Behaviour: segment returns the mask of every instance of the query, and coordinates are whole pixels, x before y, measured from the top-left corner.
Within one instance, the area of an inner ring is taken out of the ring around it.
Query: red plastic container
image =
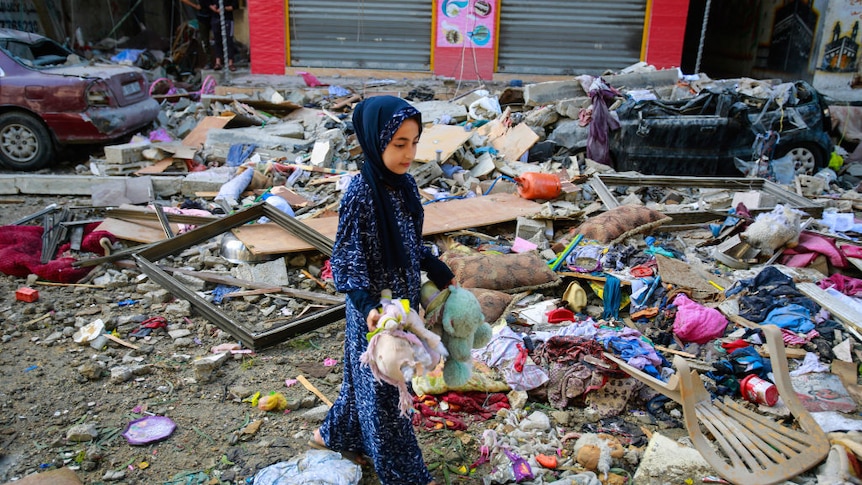
[[[743,397],[750,402],[757,404],[764,404],[771,407],[777,403],[779,395],[777,388],[774,384],[766,380],[762,379],[755,374],[751,374],[740,381],[740,389]]]
[[[553,199],[559,196],[562,190],[561,182],[558,176],[554,174],[528,172],[514,179],[518,186],[518,194],[523,198],[532,200],[535,199]]]

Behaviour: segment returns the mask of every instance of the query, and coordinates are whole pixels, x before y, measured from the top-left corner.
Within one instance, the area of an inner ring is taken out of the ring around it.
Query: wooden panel
[[[213,128],[223,128],[231,121],[232,117],[220,116],[205,116],[195,127],[182,141],[182,145],[199,148],[205,144],[207,132]]]
[[[425,223],[422,235],[433,235],[463,229],[485,226],[514,220],[521,216],[528,216],[540,212],[542,205],[525,199],[513,194],[500,194],[436,203],[425,206]],[[245,226],[234,229],[234,233],[253,254],[276,254],[312,250],[311,246],[275,224],[268,223]],[[317,219],[308,219],[301,221],[334,241],[337,228],[337,216]]]
[[[437,156],[436,151],[441,149],[441,161],[445,161],[467,141],[472,136],[473,132],[465,130],[464,127],[435,124],[428,128],[423,129],[420,139],[415,158],[416,162],[426,162],[435,161]]]

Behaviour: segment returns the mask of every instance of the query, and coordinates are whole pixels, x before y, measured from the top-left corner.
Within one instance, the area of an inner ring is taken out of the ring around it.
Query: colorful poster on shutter
[[[496,23],[498,0],[438,0],[436,47],[463,47],[492,49],[495,43],[494,38],[496,34]]]

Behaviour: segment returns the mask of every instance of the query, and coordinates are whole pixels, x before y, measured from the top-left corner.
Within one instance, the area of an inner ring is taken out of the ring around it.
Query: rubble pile
[[[29,363],[18,343],[73,356],[64,378],[94,393],[138,395],[115,404],[130,408],[107,423],[98,416],[109,411],[94,398],[75,407],[76,416],[53,415],[52,450],[28,456],[45,464],[16,462],[0,478],[19,478],[47,468],[72,469],[88,480],[180,483],[264,483],[301,461],[342,458],[305,453],[304,445],[337,392],[344,298],[335,291],[328,265],[340,195],[363,162],[350,117],[355,102],[370,96],[396,93],[414,102],[425,123],[412,173],[425,200],[425,238],[453,270],[459,283],[476,295],[494,332],[489,344],[473,351],[473,375],[464,386],[448,387],[440,369],[412,381],[414,425],[437,482],[562,484],[756,483],[737,478],[748,472],[768,483],[845,483],[860,479],[859,363],[862,359],[862,228],[856,219],[862,165],[838,146],[828,169],[792,175],[789,183],[768,169],[744,178],[678,176],[617,172],[604,162],[591,123],[612,123],[617,109],[631,99],[685,100],[716,87],[736,86],[752,98],[772,99],[778,91],[772,83],[744,80],[679,79],[677,72],[638,66],[612,75],[454,92],[445,82],[398,85],[383,81],[293,87],[219,86],[205,81],[198,91],[176,90],[165,80],[154,93],[163,105],[157,127],[130,143],[111,146],[77,173],[112,180],[113,186],[93,185],[92,204],[39,226],[41,213],[4,226],[8,235],[34,227],[68,244],[46,259],[0,267],[23,292],[5,305],[0,354],[3,364],[35,376],[47,362]],[[199,458],[190,471],[149,469],[157,449],[178,451],[202,442],[216,458]],[[18,450],[27,433],[17,420],[38,413],[4,394],[1,441]],[[217,437],[200,430],[188,403],[203,400],[223,422]],[[338,461],[347,483],[373,483],[373,471]],[[75,282],[49,279],[63,270],[94,268]],[[146,417],[166,417],[164,434],[145,434]],[[0,249],[11,262],[17,240],[10,236]],[[786,436],[786,450],[768,440],[776,433]],[[711,412],[728,414],[720,426],[708,420]],[[147,445],[147,456],[127,447]],[[36,290],[56,295],[50,304]],[[734,446],[743,459],[726,456]]]

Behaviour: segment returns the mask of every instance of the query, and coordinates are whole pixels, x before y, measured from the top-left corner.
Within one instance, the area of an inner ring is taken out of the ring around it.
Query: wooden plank
[[[220,129],[225,127],[230,122],[233,117],[231,116],[205,116],[195,127],[182,141],[182,144],[190,147],[199,148],[204,145],[208,131],[213,128]]]
[[[421,134],[415,158],[416,162],[431,162],[437,159],[437,150],[441,150],[441,161],[445,161],[450,157],[472,136],[473,132],[465,130],[465,127],[435,124],[428,128],[425,128]]]
[[[109,232],[120,239],[142,243],[149,243],[165,239],[165,234],[158,221],[141,221],[133,222],[112,218],[107,218],[95,229]],[[177,224],[170,224],[175,234],[180,230]]]
[[[426,236],[470,228],[486,226],[515,220],[520,216],[527,216],[540,212],[542,205],[513,194],[500,193],[486,196],[435,203],[425,206],[425,222],[422,234]],[[277,254],[313,250],[311,245],[303,241],[275,224],[269,223],[238,227],[232,231],[253,254]],[[312,219],[305,219],[300,221],[334,241],[337,228],[337,216]]]
[[[539,140],[539,136],[526,124],[522,123],[509,130],[505,135],[491,141],[492,146],[497,150],[504,160],[509,161],[516,161]]]

